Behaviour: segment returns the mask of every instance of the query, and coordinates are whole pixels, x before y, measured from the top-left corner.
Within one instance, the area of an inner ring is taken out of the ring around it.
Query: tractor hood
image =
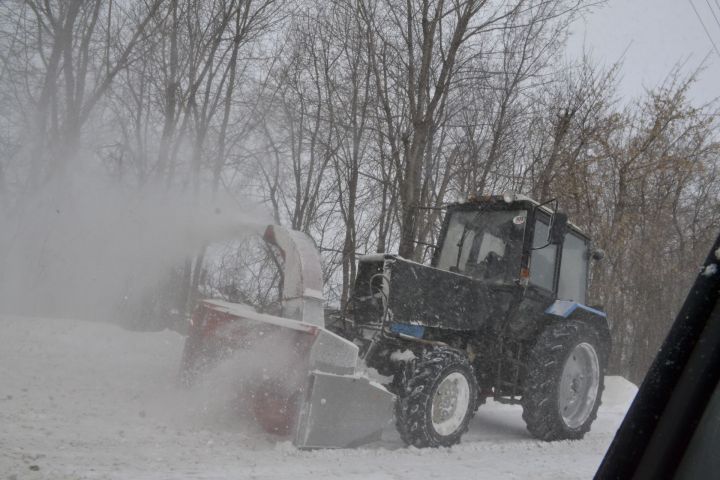
[[[354,290],[353,311],[355,320],[359,325],[380,323],[387,309],[388,322],[456,330],[477,330],[486,324],[489,319],[505,314],[510,307],[517,286],[484,282],[465,275],[435,268],[408,260],[396,255],[379,254],[361,257]]]

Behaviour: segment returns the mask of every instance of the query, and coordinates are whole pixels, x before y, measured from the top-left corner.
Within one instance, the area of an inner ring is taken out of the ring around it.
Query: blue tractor
[[[386,388],[396,396],[395,415],[397,429],[405,443],[420,447],[448,446],[459,442],[477,408],[489,397],[500,403],[520,404],[530,434],[542,440],[580,439],[590,430],[600,404],[611,343],[609,324],[601,306],[588,306],[587,291],[590,260],[602,258],[602,251],[592,249],[590,238],[558,211],[556,200],[540,203],[518,194],[478,197],[448,206],[431,264],[426,266],[391,254],[361,256],[351,298],[344,310],[327,313],[326,321],[328,329],[360,346],[360,356],[386,380]]]

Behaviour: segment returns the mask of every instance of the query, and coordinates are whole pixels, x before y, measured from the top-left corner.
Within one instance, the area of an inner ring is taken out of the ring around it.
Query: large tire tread
[[[523,418],[526,423],[528,431],[536,438],[546,441],[582,439],[596,419],[604,388],[604,373],[607,355],[597,331],[585,323],[577,321],[568,321],[549,325],[540,335],[529,353],[527,375],[525,381],[522,401],[523,411]],[[596,401],[587,420],[577,428],[571,429],[562,420],[557,403],[559,383],[567,357],[574,346],[581,342],[590,343],[595,348],[600,364],[600,377]]]
[[[478,391],[473,370],[465,354],[449,347],[433,346],[415,352],[417,358],[410,363],[398,374],[402,377],[396,380],[398,397],[396,404],[396,426],[404,443],[420,448],[429,447],[447,447],[459,443],[462,436],[467,430],[475,411],[475,404]],[[455,433],[445,436],[440,436],[432,428],[429,418],[432,401],[431,396],[441,377],[455,371],[464,372],[470,383],[471,391],[470,406],[464,421]]]

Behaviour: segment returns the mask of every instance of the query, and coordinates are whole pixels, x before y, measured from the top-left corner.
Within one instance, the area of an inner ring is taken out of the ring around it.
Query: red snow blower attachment
[[[284,258],[282,308],[279,316],[258,313],[252,306],[218,300],[204,300],[200,302],[193,316],[181,363],[181,378],[188,384],[205,368],[220,359],[241,352],[249,353],[261,365],[246,383],[244,396],[249,398],[255,419],[268,432],[280,435],[292,435],[294,444],[301,448],[332,448],[351,447],[379,439],[382,429],[392,420],[394,395],[357,371],[358,347],[353,343],[325,329],[320,259],[312,240],[302,233],[277,226],[267,226],[262,239],[278,248]]]

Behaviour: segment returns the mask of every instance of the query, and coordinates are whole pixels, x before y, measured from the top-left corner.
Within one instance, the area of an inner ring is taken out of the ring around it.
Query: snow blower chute
[[[182,361],[181,376],[188,383],[205,366],[225,355],[246,351],[259,363],[256,374],[246,382],[245,393],[257,421],[266,431],[282,435],[292,435],[293,443],[300,448],[334,448],[351,447],[379,439],[382,430],[392,419],[395,396],[357,370],[359,346],[325,329],[320,258],[312,240],[303,233],[272,225],[266,228],[262,239],[278,248],[284,260],[281,315],[257,313],[252,306],[217,300],[202,300],[193,315]]]

